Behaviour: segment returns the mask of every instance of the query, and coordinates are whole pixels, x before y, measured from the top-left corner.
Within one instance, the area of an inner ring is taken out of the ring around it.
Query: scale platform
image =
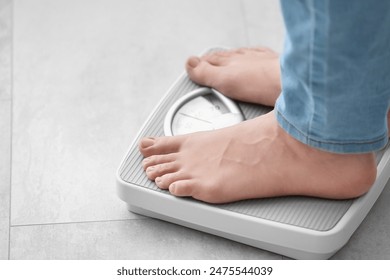
[[[163,125],[165,116],[174,102],[187,93],[200,87],[189,80],[188,76],[184,73],[173,85],[150,116],[131,145],[117,172],[117,191],[120,198],[127,203],[129,211],[139,214],[163,220],[216,235],[296,259],[326,259],[330,257],[347,243],[351,236],[366,216],[385,186],[390,176],[390,152],[389,145],[377,154],[378,173],[376,181],[368,193],[356,199],[346,200],[333,200],[298,196],[248,200],[225,204],[209,204],[189,198],[180,198],[172,196],[168,191],[159,189],[155,184],[146,177],[141,163],[143,158],[138,149],[138,141],[145,136],[164,136],[164,130]],[[269,112],[272,108],[241,102],[237,102],[247,120]]]

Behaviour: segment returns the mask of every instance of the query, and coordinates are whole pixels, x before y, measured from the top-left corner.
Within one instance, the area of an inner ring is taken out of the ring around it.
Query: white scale
[[[185,72],[173,85],[152,113],[131,145],[117,172],[117,189],[119,197],[126,203],[129,210],[135,213],[163,220],[199,230],[293,258],[302,259],[325,259],[330,257],[347,243],[350,237],[361,223],[384,188],[390,176],[390,152],[389,145],[377,154],[378,173],[376,181],[368,193],[356,199],[344,200],[332,200],[297,196],[249,200],[217,205],[204,203],[190,198],[173,197],[168,191],[159,189],[154,182],[147,178],[141,164],[143,158],[138,149],[138,141],[145,136],[177,135],[202,130],[210,130],[232,125],[268,112],[271,108],[240,102],[235,102],[212,89],[200,87],[189,80]]]

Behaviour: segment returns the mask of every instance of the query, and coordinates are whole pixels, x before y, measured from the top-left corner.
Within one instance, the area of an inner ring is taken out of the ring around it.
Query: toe
[[[147,177],[151,180],[155,180],[158,177],[164,176],[165,174],[172,173],[176,172],[178,170],[178,166],[177,163],[173,162],[168,162],[170,163],[165,163],[152,166],[151,166],[146,169],[146,173]]]
[[[171,184],[175,182],[187,179],[185,175],[182,172],[178,171],[177,172],[169,173],[167,173],[161,176],[162,177],[157,177],[155,180],[156,185],[160,188],[163,189],[168,189]]]
[[[195,199],[209,203],[220,203],[224,202],[224,197],[216,194],[208,189],[210,188],[202,188],[200,183],[193,179],[185,179],[176,181],[169,185],[168,189],[171,194],[176,196],[183,197],[192,197]]]
[[[242,47],[235,50],[235,52],[239,54],[245,54],[251,51],[252,51],[252,49],[247,47]]]
[[[187,60],[186,65],[186,67],[193,68],[197,67],[201,61],[199,57],[193,56],[192,56]]]
[[[141,153],[144,157],[149,157],[153,155],[161,155],[165,154],[174,153],[178,151],[180,147],[182,141],[182,137],[161,137],[157,138],[142,138],[139,144],[139,149]]]
[[[153,146],[154,142],[155,142],[155,138],[149,137],[145,137],[144,139],[143,137],[139,143],[139,148],[142,149],[147,149],[149,147]]]
[[[170,193],[176,196],[192,196],[194,187],[193,181],[191,180],[182,180],[172,183],[169,187],[169,189]]]
[[[205,60],[199,60],[199,62],[195,67],[191,66],[194,65],[191,59],[191,58],[187,61],[186,66],[186,70],[191,80],[198,84],[210,87],[213,87],[213,81],[217,78],[214,78],[218,75],[219,71],[219,67],[216,66],[211,64]]]
[[[177,155],[176,153],[173,154],[154,155],[153,155],[144,159],[142,162],[142,164],[145,171],[148,167],[153,166],[160,164],[176,161]]]
[[[200,62],[204,61],[214,66],[225,66],[229,61],[233,53],[231,52],[218,52],[203,56]]]

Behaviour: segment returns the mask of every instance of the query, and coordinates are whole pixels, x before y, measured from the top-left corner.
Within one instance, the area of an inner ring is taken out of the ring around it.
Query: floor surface
[[[182,227],[129,213],[124,203],[117,197],[115,187],[115,172],[130,143],[145,120],[164,93],[182,71],[184,62],[189,55],[198,53],[211,46],[228,46],[232,47],[264,45],[280,51],[282,47],[283,25],[277,1],[255,0],[204,0],[198,1],[112,0],[0,0],[0,259],[282,259],[283,256]],[[346,246],[335,255],[334,259],[390,259],[390,189],[387,188],[363,223]]]

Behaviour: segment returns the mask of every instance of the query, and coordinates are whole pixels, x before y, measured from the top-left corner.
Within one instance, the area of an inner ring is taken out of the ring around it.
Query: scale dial
[[[201,88],[190,92],[175,102],[167,113],[164,123],[164,132],[166,136],[179,135],[200,131],[212,130],[233,125],[243,121],[244,117],[240,109],[235,102],[213,89],[209,88]]]

